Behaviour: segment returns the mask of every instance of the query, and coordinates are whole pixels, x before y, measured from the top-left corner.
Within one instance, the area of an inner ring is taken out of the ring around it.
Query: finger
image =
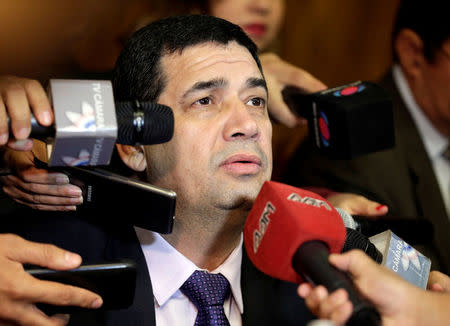
[[[18,203],[29,207],[35,210],[44,211],[54,211],[52,212],[59,211],[75,211],[77,210],[77,206],[69,205],[54,205],[36,204],[23,201],[19,199],[13,198],[12,199]]]
[[[14,250],[7,251],[6,256],[10,259],[22,263],[27,263],[58,270],[70,269],[78,267],[81,263],[81,258],[79,255],[57,247],[53,245],[28,241],[16,235],[10,234],[2,234],[0,237],[3,248],[14,248]]]
[[[326,89],[326,85],[312,75],[306,71],[302,69],[286,63],[279,68],[281,69],[280,76],[281,76],[280,81],[285,84],[295,86],[300,88],[306,93],[311,93],[320,91]]]
[[[287,62],[283,60],[276,55],[272,53],[266,53],[259,56],[263,67],[264,73],[269,72],[275,75],[279,82],[285,85],[293,85],[298,87],[307,93],[315,92],[326,89],[326,85],[306,71]]]
[[[376,266],[376,263],[374,262],[366,255],[360,250],[351,250],[343,254],[330,254],[329,259],[330,263],[339,269],[345,271],[349,271],[353,276],[357,277],[364,273],[365,271],[374,270],[373,266]]]
[[[32,108],[34,114],[36,118],[39,123],[46,126],[50,125],[53,121],[53,114],[50,103],[45,91],[42,86],[38,81],[34,80],[26,80],[24,83],[24,88],[26,92],[28,100]]]
[[[3,90],[2,95],[8,114],[11,120],[11,127],[13,134],[15,138],[20,140],[25,139],[29,136],[30,130],[30,108],[25,90],[22,85],[18,82],[12,82],[5,86]]]
[[[339,307],[339,308],[332,312],[329,318],[331,320],[337,325],[345,325],[345,324],[351,316],[351,315],[353,311],[353,306],[351,302],[347,301]]]
[[[52,316],[51,315],[50,319],[55,321],[57,324],[58,325],[63,326],[67,325],[70,319],[70,315],[66,314],[57,314]]]
[[[271,116],[277,121],[283,124],[288,127],[292,128],[299,125],[304,120],[298,117],[291,111],[282,98],[281,93],[277,92],[272,92],[271,94],[272,96],[269,102],[270,112]]]
[[[77,186],[70,184],[57,184],[60,182],[64,182],[68,178],[64,175],[60,176],[56,176],[55,180],[51,180],[48,175],[44,173],[40,176],[30,174],[26,175],[24,173],[23,179],[28,179],[29,181],[25,181],[19,178],[14,175],[10,175],[3,177],[3,181],[5,185],[9,186],[13,186],[21,189],[29,193],[43,194],[48,195],[64,197],[80,197],[82,193],[81,189]],[[53,184],[49,183],[51,182],[56,182]],[[30,181],[33,179],[34,181]]]
[[[83,203],[83,196],[62,196],[42,194],[35,192],[28,192],[26,189],[25,191],[18,187],[4,186],[3,189],[6,194],[12,198],[31,204],[42,205],[79,205]],[[32,184],[28,186],[31,189],[36,189],[40,190],[41,187],[47,189],[52,189],[52,192],[58,193],[53,189],[58,186],[45,186],[36,184]]]
[[[73,197],[66,197],[50,195],[45,195],[33,193],[31,194],[23,191],[17,188],[4,187],[4,192],[12,198],[31,205],[36,205],[36,208],[44,206],[68,206],[79,205],[83,203],[83,196]]]
[[[324,286],[319,285],[311,291],[311,292],[305,299],[305,303],[307,306],[312,312],[320,317],[325,317],[320,315],[321,310],[320,306],[327,297],[328,293]]]
[[[330,318],[333,312],[337,311],[340,307],[342,305],[348,301],[348,296],[347,292],[343,289],[338,289],[329,295],[327,299],[323,301],[321,305],[320,306],[320,315],[325,317]]]
[[[38,280],[28,274],[29,277],[24,277],[23,290],[19,288],[20,293],[23,293],[22,297],[24,300],[62,306],[76,306],[86,308],[99,308],[103,302],[100,296],[95,293],[82,288],[80,288],[55,282]]]
[[[30,183],[51,184],[62,185],[69,184],[69,180],[68,176],[63,173],[53,172],[49,172],[48,170],[35,168],[36,167],[30,167],[26,169],[18,172],[19,177],[25,181]]]
[[[6,108],[4,104],[3,100],[0,96],[0,145],[4,145],[7,143],[9,136],[8,126],[7,121],[7,117]]]
[[[432,284],[428,286],[428,290],[430,290],[436,292],[444,292],[444,288],[438,283],[433,283],[435,284]]]
[[[308,283],[303,283],[301,284],[300,284],[297,291],[300,297],[305,298],[311,293],[313,289],[311,285]]]
[[[15,150],[24,151],[30,151],[33,147],[33,141],[30,139],[23,139],[19,140],[13,139],[9,139],[9,140],[7,143],[8,147],[9,147]]]
[[[364,197],[361,197],[355,204],[354,210],[356,211],[356,215],[364,215],[369,217],[374,216],[378,216],[385,215],[388,211],[388,207],[377,202],[373,201],[370,200]]]
[[[5,325],[11,325],[34,326],[58,326],[65,325],[60,318],[56,319],[48,317],[33,304],[21,302],[15,303],[8,303],[7,312],[6,316],[2,317],[8,320],[4,324],[0,323],[0,326]]]

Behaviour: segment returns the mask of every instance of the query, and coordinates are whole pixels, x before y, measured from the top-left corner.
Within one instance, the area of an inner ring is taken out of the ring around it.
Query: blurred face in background
[[[432,62],[424,61],[419,80],[417,89],[415,92],[416,99],[421,107],[425,112],[437,129],[446,136],[450,138],[450,94],[449,90],[450,80],[450,37],[443,44],[440,49],[436,51]]]
[[[278,33],[284,17],[285,4],[285,0],[210,0],[209,9],[211,15],[227,20],[240,26],[256,44],[261,51],[265,49],[276,37]]]

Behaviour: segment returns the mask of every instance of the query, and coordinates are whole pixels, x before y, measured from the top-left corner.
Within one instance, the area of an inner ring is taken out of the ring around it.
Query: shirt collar
[[[145,257],[152,282],[153,293],[156,301],[159,306],[163,306],[170,298],[182,295],[179,289],[195,270],[202,270],[168,243],[162,236],[157,233],[137,227],[135,227],[136,233],[140,242]],[[216,269],[211,273],[220,273],[229,281],[232,294],[241,314],[243,313],[243,302],[240,282],[241,278],[242,246],[243,238],[242,233],[239,244],[224,262]]]
[[[400,94],[416,125],[420,134],[426,150],[430,158],[434,158],[440,156],[447,147],[448,145],[448,139],[437,130],[419,106],[415,100],[411,90],[400,66],[397,63],[393,68],[393,77],[399,90]]]

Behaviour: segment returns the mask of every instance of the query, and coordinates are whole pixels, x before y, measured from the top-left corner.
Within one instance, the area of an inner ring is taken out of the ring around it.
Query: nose
[[[249,2],[249,8],[252,12],[257,13],[261,15],[266,15],[270,13],[272,3],[270,3],[274,0],[254,0]]]
[[[225,140],[229,141],[242,140],[257,140],[260,133],[258,124],[254,117],[244,103],[239,100],[237,100],[229,104],[226,110],[226,119],[223,131]]]

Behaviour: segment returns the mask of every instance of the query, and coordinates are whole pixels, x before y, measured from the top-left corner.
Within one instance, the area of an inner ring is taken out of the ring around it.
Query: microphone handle
[[[31,129],[29,138],[33,138],[38,139],[45,141],[50,138],[54,138],[56,133],[56,130],[54,124],[53,124],[49,126],[44,126],[38,123],[38,122],[33,114],[31,114]],[[9,131],[9,135],[10,139],[14,139],[15,138],[12,132],[10,124],[10,120],[7,116],[7,122]]]
[[[353,313],[346,325],[363,325],[374,326],[381,325],[381,318],[379,313],[374,306],[367,301],[362,299],[354,286],[352,281],[347,273],[339,270],[330,264],[328,260],[329,254],[329,248],[324,242],[316,240],[306,242],[299,247],[293,257],[292,265],[295,271],[313,284],[322,285],[326,287],[329,293],[341,288],[347,291],[349,298],[353,305]]]

